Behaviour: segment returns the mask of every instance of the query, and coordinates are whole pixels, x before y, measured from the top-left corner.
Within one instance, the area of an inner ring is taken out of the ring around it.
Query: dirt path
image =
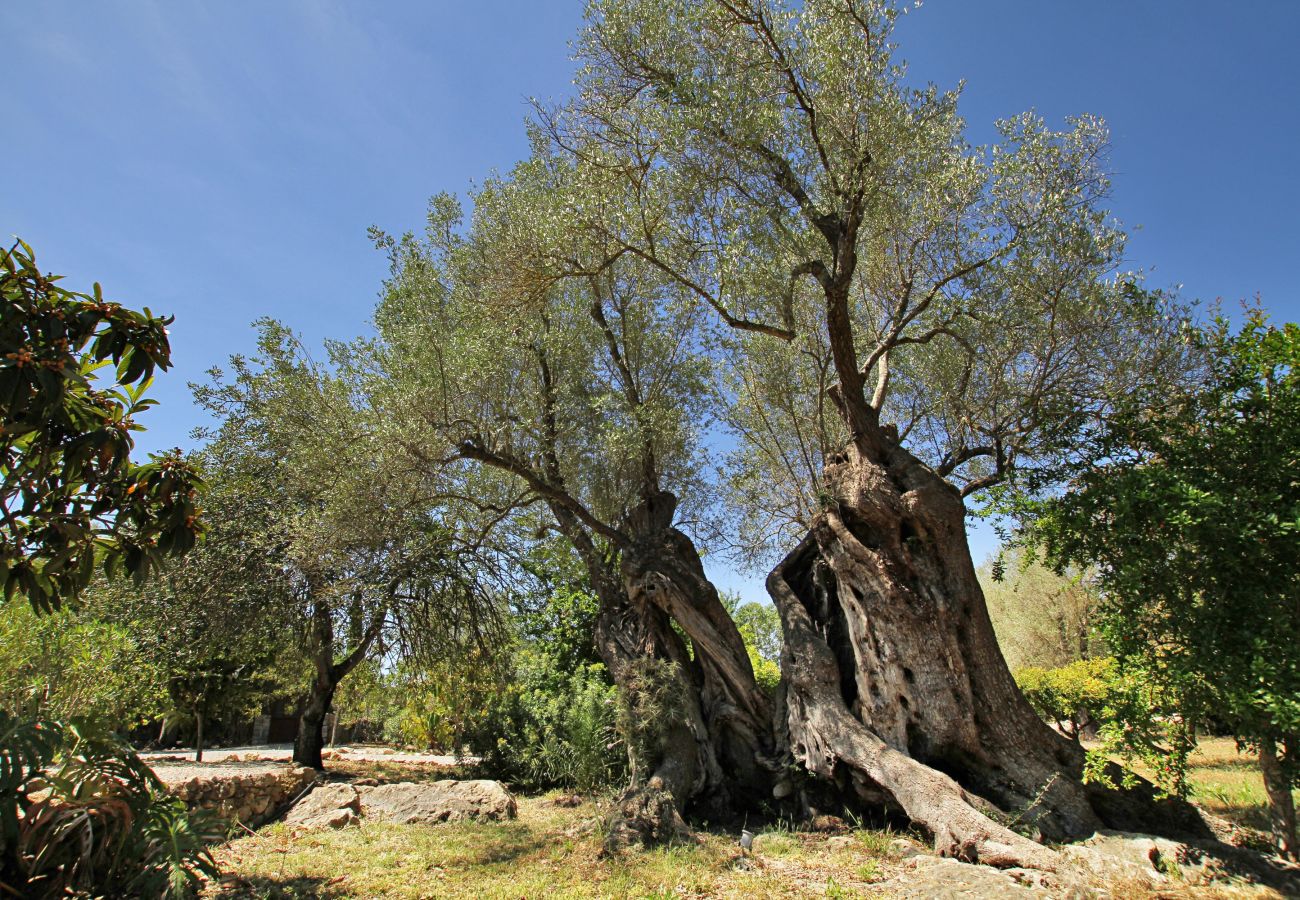
[[[205,778],[240,773],[279,770],[292,763],[292,744],[279,744],[204,750],[204,759],[201,763],[193,761],[193,750],[184,748],[140,754],[160,778],[168,784],[198,777]],[[377,745],[341,745],[327,749],[325,755],[327,767],[331,760],[377,762],[424,766],[454,766],[462,762],[476,762],[474,758],[458,759],[453,756],[428,753],[411,753]]]

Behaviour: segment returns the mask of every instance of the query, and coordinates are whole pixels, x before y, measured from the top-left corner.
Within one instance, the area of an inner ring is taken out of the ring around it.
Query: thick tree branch
[[[533,491],[553,505],[568,511],[584,525],[621,549],[629,544],[627,537],[595,516],[582,503],[562,489],[550,483],[542,477],[530,466],[511,454],[491,451],[474,439],[466,439],[456,447],[455,457],[476,461],[513,474],[522,479]]]

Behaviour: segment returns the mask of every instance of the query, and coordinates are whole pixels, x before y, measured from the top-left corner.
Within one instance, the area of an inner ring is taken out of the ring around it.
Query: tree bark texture
[[[691,798],[722,781],[722,771],[697,736],[706,732],[697,698],[687,675],[688,656],[683,642],[661,610],[634,607],[623,591],[603,594],[595,629],[597,650],[623,694],[636,690],[637,674],[645,660],[666,660],[675,664],[673,692],[681,698],[681,715],[668,725],[657,748],[638,748],[628,743],[630,782],[609,815],[606,846],[610,850],[633,844],[649,845],[662,844],[685,836],[688,832],[680,812]]]
[[[803,541],[770,575],[767,584],[781,618],[785,637],[786,723],[794,756],[812,772],[865,802],[896,809],[930,832],[940,853],[992,864],[1056,868],[1056,854],[1031,838],[1056,841],[1089,835],[1099,828],[1209,836],[1190,806],[1156,802],[1150,791],[1118,792],[1082,783],[1083,750],[1042,723],[1018,690],[998,647],[968,548],[963,503],[957,490],[894,442],[856,441],[827,461],[828,502]]]
[[[1284,773],[1282,763],[1277,754],[1276,742],[1272,738],[1261,741],[1259,756],[1260,768],[1268,801],[1271,829],[1276,849],[1281,856],[1295,860],[1300,858],[1300,846],[1297,842],[1297,820],[1292,785]]]
[[[727,775],[725,781],[713,787],[720,805],[729,808],[755,808],[756,802],[769,797],[777,767],[771,702],[756,683],[749,654],[737,627],[705,573],[701,559],[691,539],[672,524],[677,498],[663,491],[636,507],[628,521],[633,543],[622,554],[622,575],[631,605],[661,612],[673,620],[689,640],[691,654],[685,668],[705,732],[696,737]]]
[[[610,815],[608,848],[664,842],[687,834],[681,813],[689,809],[717,820],[741,809],[751,809],[770,796],[775,767],[771,704],[757,685],[743,640],[704,571],[698,554],[688,536],[671,526],[677,500],[671,494],[657,493],[632,512],[626,525],[632,541],[621,552],[621,571],[615,574],[592,556],[587,563],[601,606],[596,625],[596,648],[622,692],[634,691],[637,674],[648,659],[673,663],[671,694],[679,701],[660,745],[640,754],[630,746],[631,782]]]
[[[317,676],[312,682],[307,699],[300,715],[298,734],[294,745],[293,760],[297,765],[312,768],[319,771],[324,769],[322,754],[324,745],[323,724],[332,704],[337,682],[331,679]]]

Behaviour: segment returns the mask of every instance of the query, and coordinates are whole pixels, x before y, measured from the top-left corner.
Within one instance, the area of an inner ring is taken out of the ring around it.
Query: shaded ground
[[[1282,894],[1237,882],[1198,887],[1177,878],[1157,884],[1141,878],[1099,883],[1079,892],[1033,887],[1031,874],[1018,881],[1001,872],[934,858],[910,834],[846,827],[839,833],[808,833],[779,823],[759,830],[751,853],[743,854],[733,833],[702,829],[695,843],[648,851],[630,851],[614,859],[600,857],[605,804],[588,799],[573,807],[559,804],[560,795],[519,798],[519,818],[495,824],[458,823],[435,826],[364,823],[337,831],[296,831],[278,823],[217,848],[216,858],[227,875],[204,892],[206,898],[393,898],[399,900],[422,898],[605,898],[986,897],[1213,898],[1230,897],[1279,898]],[[365,759],[328,762],[330,779],[424,780],[447,776],[447,769],[436,765]],[[1222,747],[1206,753],[1204,784],[1209,791]],[[1230,766],[1234,778],[1246,776]]]
[[[1225,737],[1201,740],[1190,761],[1189,779],[1193,790],[1192,799],[1207,810],[1248,828],[1264,831],[1269,828],[1267,801],[1257,760],[1253,755],[1238,753],[1234,741]],[[1300,789],[1293,793],[1300,807]]]

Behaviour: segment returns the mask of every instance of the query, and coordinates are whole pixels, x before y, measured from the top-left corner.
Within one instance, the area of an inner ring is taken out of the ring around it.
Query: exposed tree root
[[[646,786],[627,789],[619,799],[607,819],[607,829],[603,853],[608,855],[631,846],[657,846],[691,839],[691,832],[679,813],[673,793],[665,789],[661,781],[652,778]]]
[[[1059,866],[1058,854],[994,821],[976,806],[983,805],[950,777],[892,748],[850,714],[839,694],[840,669],[828,645],[817,635],[809,616],[783,576],[789,559],[768,578],[768,588],[781,611],[787,649],[786,670],[791,739],[802,762],[813,773],[833,780],[844,776],[843,766],[850,767],[849,779],[865,789],[884,792],[914,822],[933,834],[936,849],[940,854],[1002,867],[1022,867],[1053,871]]]
[[[805,540],[772,572],[767,584],[785,630],[786,725],[792,754],[811,772],[868,802],[894,807],[932,834],[938,853],[997,866],[1056,870],[1061,856],[1038,842],[1075,840],[1107,827],[1187,838],[1210,835],[1189,804],[1157,803],[1148,791],[1119,792],[1081,783],[1083,751],[1042,724],[1017,689],[998,648],[969,555],[964,530],[964,507],[955,490],[904,450],[895,446],[878,461],[853,444],[827,464],[827,485],[835,502],[816,518]]]

